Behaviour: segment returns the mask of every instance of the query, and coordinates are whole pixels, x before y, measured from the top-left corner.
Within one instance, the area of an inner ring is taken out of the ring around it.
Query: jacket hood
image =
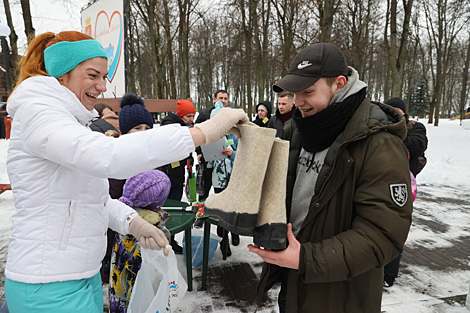
[[[108,109],[107,108],[104,114],[103,114],[101,119],[105,120],[107,122],[113,126],[118,132],[120,132],[119,123],[119,118],[115,112]]]
[[[60,110],[65,109],[75,117],[81,125],[86,125],[94,119],[98,118],[98,114],[96,110],[88,111],[79,100],[73,92],[66,87],[60,84],[56,78],[48,76],[35,76],[24,80],[15,90],[8,100],[7,105],[7,110],[9,114],[13,119],[17,111],[24,105],[41,103],[45,106],[50,106]],[[39,97],[43,100],[38,101]]]
[[[348,78],[347,83],[340,91],[335,94],[330,103],[332,104],[334,103],[341,102],[348,97],[354,94],[367,87],[367,84],[360,80],[358,72],[353,68],[349,66],[348,71],[349,69],[349,74]]]
[[[368,136],[379,131],[386,131],[399,136],[403,141],[406,136],[406,122],[404,117],[391,107],[378,102],[372,102],[366,97],[361,105],[357,109],[351,118],[348,124],[343,132],[342,141],[348,141],[358,137]],[[340,102],[363,89],[367,87],[367,84],[360,80],[358,73],[354,68],[349,67],[349,75],[347,83],[340,91],[335,94],[330,103],[335,103]]]
[[[119,118],[115,112],[108,109],[107,109],[103,115],[102,114],[102,119],[106,119],[104,120],[110,119],[114,119],[118,120]]]
[[[187,126],[185,122],[176,114],[172,112],[169,112],[167,116],[161,121],[161,126],[163,126],[173,124],[179,124],[183,126]]]
[[[354,114],[343,132],[342,141],[354,140],[355,138],[368,136],[381,131],[386,131],[398,136],[403,140],[406,136],[406,126],[405,117],[392,108],[384,104],[377,102],[371,102],[367,97]]]
[[[256,112],[257,112],[260,105],[264,105],[267,108],[268,112],[268,117],[270,117],[272,113],[272,106],[271,102],[266,100],[267,101],[263,101],[257,104],[256,108]]]

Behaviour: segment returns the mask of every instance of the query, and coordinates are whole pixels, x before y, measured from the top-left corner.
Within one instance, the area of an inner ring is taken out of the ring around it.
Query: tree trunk
[[[153,75],[152,76],[153,85],[152,92],[152,98],[160,99],[164,99],[164,93],[162,81],[163,81],[163,66],[161,62],[160,55],[160,49],[159,51],[160,43],[159,26],[156,17],[156,0],[150,0],[143,5],[147,6],[145,12],[138,1],[135,2],[137,6],[140,10],[145,23],[147,26],[150,39],[150,53],[152,68]]]
[[[19,61],[17,43],[18,37],[15,31],[11,15],[11,11],[10,6],[8,0],[3,0],[7,22],[7,24],[11,31],[9,38],[10,40],[10,44],[11,52],[9,60],[9,68],[11,85],[14,86],[16,85],[18,76],[18,69],[17,65]]]
[[[298,5],[297,0],[287,0],[279,1],[271,0],[277,14],[277,19],[280,44],[281,56],[281,76],[285,76],[287,73],[294,56],[295,52],[294,39],[294,34],[296,30],[296,24],[294,23],[294,19],[298,10]]]
[[[467,96],[466,97],[467,87],[468,77],[468,73],[470,62],[470,37],[469,37],[465,62],[464,68],[462,74],[462,85],[460,94],[459,109],[460,118],[461,120],[465,118],[464,114],[463,114]]]
[[[170,99],[176,99],[177,97],[176,87],[175,70],[174,60],[173,55],[171,30],[170,19],[170,15],[168,5],[168,0],[163,0],[164,18],[164,27],[166,42],[167,43],[166,56],[168,61],[170,81],[170,89],[168,95]]]
[[[400,97],[401,95],[394,94],[395,87],[397,83],[397,66],[396,68],[397,60],[397,0],[391,0],[390,13],[390,38],[389,61],[389,68],[392,94],[391,92],[391,97]]]
[[[261,0],[261,16],[258,16],[262,23],[262,25],[258,26],[258,19],[254,18],[255,39],[257,43],[258,55],[257,69],[258,89],[258,102],[265,100],[265,90],[269,96],[270,92],[266,89],[266,82],[268,63],[268,46],[269,40],[268,40],[270,17],[270,1]],[[259,32],[260,28],[262,29],[262,33]],[[265,4],[267,6],[265,9]],[[260,38],[262,35],[262,39]]]
[[[246,76],[246,85],[247,106],[248,104],[247,111],[248,116],[251,120],[251,118],[253,111],[252,84],[252,52],[253,30],[253,20],[255,17],[256,12],[257,2],[252,0],[248,1],[248,16],[246,15],[245,8],[245,0],[240,0],[240,6],[242,18],[242,27],[244,35],[245,49],[245,54],[244,58],[246,63],[246,70],[245,74]]]
[[[189,57],[189,22],[191,10],[190,9],[192,4],[191,0],[178,0],[179,14],[179,32],[178,36],[179,48],[179,63],[178,61],[179,69],[180,93],[180,99],[185,99],[190,97],[190,80]]]
[[[320,42],[330,42],[333,22],[333,18],[335,11],[335,0],[321,0],[318,5],[320,20],[319,22],[320,26],[320,34],[319,38]]]
[[[134,30],[133,28],[135,24],[134,20],[131,16],[131,9],[130,2],[126,0],[126,11],[125,13],[127,21],[127,30],[128,34],[127,39],[127,46],[128,54],[127,63],[128,61],[127,70],[127,76],[128,84],[126,92],[136,93],[136,83],[135,77],[136,69],[135,58],[136,60],[135,53],[135,47]]]
[[[30,5],[29,0],[20,0],[21,5],[23,14],[23,18],[25,27],[25,32],[27,39],[28,45],[35,37],[35,30],[33,27],[31,15]]]
[[[403,82],[404,74],[404,66],[407,59],[407,55],[408,49],[407,49],[409,33],[409,27],[411,15],[411,11],[413,3],[413,0],[409,0],[407,4],[405,0],[403,0],[403,5],[405,9],[405,14],[402,32],[400,46],[398,52],[398,54],[395,59],[396,75],[396,80],[393,85],[392,96],[402,97]]]
[[[388,27],[390,19],[390,0],[387,0],[387,9],[385,17],[386,17],[384,31],[384,48],[387,59],[387,66],[385,75],[384,92],[384,102],[390,98],[390,67],[391,69],[390,62],[390,56],[391,54],[390,49],[390,45],[388,39]]]

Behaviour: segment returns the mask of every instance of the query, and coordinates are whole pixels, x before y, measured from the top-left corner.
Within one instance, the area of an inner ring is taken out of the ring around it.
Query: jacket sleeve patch
[[[390,184],[390,187],[391,197],[394,202],[397,206],[402,207],[405,205],[408,199],[408,192],[407,185],[405,184]]]

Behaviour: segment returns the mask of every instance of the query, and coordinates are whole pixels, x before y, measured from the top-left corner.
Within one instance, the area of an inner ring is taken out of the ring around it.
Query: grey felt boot
[[[218,194],[214,194],[208,197],[204,205],[204,213],[207,215],[217,217],[221,226],[231,232],[241,235],[252,236],[259,211],[262,186],[275,136],[277,130],[269,128],[263,128],[251,123],[238,125],[241,134],[229,183],[226,189]]]
[[[278,250],[286,249],[287,224],[286,209],[285,203],[286,199],[286,186],[289,151],[289,142],[276,138],[273,144],[266,174],[264,179],[260,204],[260,207],[253,237],[256,245],[269,249]]]

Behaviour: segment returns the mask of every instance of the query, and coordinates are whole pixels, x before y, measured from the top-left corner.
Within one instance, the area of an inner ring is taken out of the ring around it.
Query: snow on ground
[[[428,162],[422,173],[418,176],[418,197],[415,203],[414,219],[426,222],[438,220],[445,228],[444,232],[436,232],[420,223],[413,223],[406,245],[409,247],[440,248],[452,247],[459,238],[470,238],[470,218],[468,200],[470,190],[468,161],[470,157],[470,131],[460,127],[460,120],[452,121],[442,118],[438,127],[428,124],[426,120],[420,120],[427,128],[429,143],[426,153]],[[419,266],[408,266],[405,274],[401,272],[394,286],[383,293],[382,312],[391,313],[413,312],[420,313],[442,312],[451,313],[470,312],[458,303],[446,303],[438,298],[467,294],[470,278],[470,270],[431,270],[427,267]],[[8,236],[11,226],[11,216],[14,211],[12,191],[8,191],[0,195],[0,263],[0,271],[3,271],[5,261]],[[209,264],[225,264],[246,262],[251,264],[255,273],[260,274],[258,265],[261,260],[255,255],[248,252],[247,245],[252,242],[251,238],[242,237],[239,247],[232,247],[232,256],[224,261],[218,249]],[[203,291],[187,292],[181,306],[176,312],[196,312],[198,308],[212,302],[211,298]],[[9,183],[6,171],[6,157],[9,140],[0,140],[0,183]],[[178,255],[178,266],[183,276],[186,277],[186,268],[182,256]],[[201,276],[202,268],[193,268],[193,277]],[[1,279],[0,295],[3,299],[3,279]],[[176,234],[177,241],[181,243],[183,234]],[[193,289],[198,291],[198,283],[193,280]],[[470,257],[460,261],[470,265]],[[270,292],[270,296],[275,297],[276,291]],[[210,230],[215,233],[215,225]],[[229,312],[239,312],[232,308]],[[264,312],[262,308],[257,312]]]
[[[443,118],[437,128],[423,119],[421,122],[426,125],[429,142],[426,153],[427,165],[418,176],[418,196],[414,205],[413,220],[421,219],[425,221],[438,221],[445,226],[445,231],[440,233],[434,232],[422,223],[413,222],[406,244],[409,247],[421,247],[432,249],[452,247],[459,238],[470,238],[470,218],[468,200],[470,189],[469,177],[470,173],[469,168],[465,166],[470,158],[470,130],[466,130],[460,126],[460,120],[452,121]],[[439,312],[469,312],[466,308],[456,303],[450,305],[437,298],[467,294],[470,280],[470,271],[458,270],[431,271],[428,267],[410,266],[406,270],[412,274],[400,274],[396,281],[395,285],[384,292],[382,303],[382,311],[387,313],[416,312],[422,313]],[[461,261],[469,265],[470,256],[465,260]],[[467,205],[462,205],[462,199],[467,200]]]
[[[440,119],[439,127],[436,127],[431,124],[427,124],[427,120],[420,120],[426,127],[429,141],[427,150],[425,153],[428,161],[426,167],[419,175],[418,185],[424,184],[440,186],[462,186],[469,187],[469,181],[470,171],[468,164],[470,157],[470,130],[466,130],[460,126],[460,120],[451,121],[447,119]]]

